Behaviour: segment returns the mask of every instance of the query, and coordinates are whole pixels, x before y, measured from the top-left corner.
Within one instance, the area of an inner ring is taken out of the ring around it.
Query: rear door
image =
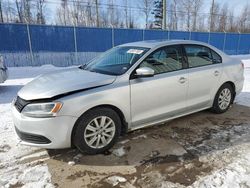
[[[142,67],[149,67],[155,71],[155,75],[153,77],[143,78],[133,78],[130,80],[131,102],[131,106],[132,126],[136,127],[139,125],[156,122],[184,113],[186,110],[187,79],[187,69],[184,68],[183,63],[182,48],[178,45],[174,45],[161,48],[155,51],[146,58],[137,68]]]
[[[213,100],[214,96],[217,91],[219,82],[222,72],[222,60],[220,56],[215,52],[209,48],[205,46],[199,45],[191,45],[184,45],[185,50],[189,68],[188,69],[188,80],[189,80],[187,100],[187,104],[189,111],[196,110],[203,108],[210,107]]]

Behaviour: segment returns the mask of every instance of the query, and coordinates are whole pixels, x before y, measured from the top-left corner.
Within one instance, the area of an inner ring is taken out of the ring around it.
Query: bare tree
[[[186,11],[185,16],[186,28],[189,32],[191,29],[191,25],[192,11],[193,7],[192,0],[182,0],[181,5],[182,3],[182,9]]]
[[[129,21],[128,14],[128,0],[125,0],[125,6],[124,10],[125,14],[125,27],[128,28],[129,28],[129,23],[128,19]]]
[[[25,23],[31,23],[33,22],[32,18],[31,7],[31,0],[24,0],[22,1],[23,5],[23,14]]]
[[[192,9],[193,13],[193,25],[192,30],[195,31],[196,31],[197,27],[197,22],[198,14],[203,4],[203,0],[194,0],[192,1],[193,7],[193,11]]]
[[[70,24],[70,14],[68,4],[68,0],[61,0],[61,4],[59,8],[58,6],[57,13],[57,22],[60,24],[66,25]]]
[[[140,7],[142,8],[142,11],[145,17],[145,28],[149,28],[149,17],[152,11],[153,0],[142,0],[139,6]]]
[[[23,6],[21,2],[17,0],[15,0],[17,12],[18,12],[18,19],[19,17],[18,22],[23,23],[24,22],[23,17],[23,12],[22,14],[23,10]]]
[[[228,18],[228,5],[226,4],[224,4],[220,12],[219,19],[219,24],[218,31],[222,32],[226,31]]]
[[[8,23],[13,22],[17,21],[16,20],[16,15],[17,13],[15,7],[15,2],[10,2],[10,0],[6,0],[2,1],[2,8],[3,20]]]
[[[120,27],[122,23],[121,22],[121,13],[117,8],[115,5],[115,0],[109,0],[109,4],[107,10],[107,14],[109,22],[109,26],[116,27]]]
[[[216,27],[217,27],[216,23],[218,23],[219,14],[220,10],[220,5],[217,3],[213,3],[210,9],[210,17],[209,15],[210,19],[209,18],[210,22],[210,29],[211,33],[212,31],[216,31]]]
[[[228,23],[229,21],[228,26],[228,31],[231,32],[237,32],[237,26],[235,22],[235,20],[234,11],[232,10],[229,12],[228,21],[229,19]]]
[[[37,16],[36,23],[39,24],[44,24],[46,23],[44,14],[45,0],[37,0],[36,4],[37,12],[36,18]]]
[[[250,29],[248,28],[247,27],[247,22],[248,22],[250,21],[249,19],[250,13],[250,9],[248,4],[247,6],[245,6],[241,14],[240,13],[239,22],[239,28],[241,32],[246,32]]]
[[[170,29],[173,30],[177,30],[178,28],[178,13],[177,15],[178,9],[178,2],[177,0],[173,0],[170,5],[170,9],[169,14],[170,12],[169,20],[169,24],[168,24]]]

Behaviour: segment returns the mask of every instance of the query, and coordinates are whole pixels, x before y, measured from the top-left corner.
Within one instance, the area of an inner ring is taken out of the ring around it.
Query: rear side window
[[[211,50],[213,61],[214,64],[218,63],[222,63],[222,59],[220,55],[219,55],[215,52],[212,50]]]
[[[203,66],[210,65],[214,64],[219,63],[221,62],[221,58],[219,55],[209,48],[204,46],[198,45],[184,45],[184,46],[188,60],[189,66],[190,68]]]
[[[161,48],[157,50],[152,53],[141,63],[139,67],[148,67],[154,70],[156,75],[157,74],[158,74],[170,72],[183,69],[182,68],[182,53],[181,48],[179,45],[175,45],[173,46],[169,46]]]

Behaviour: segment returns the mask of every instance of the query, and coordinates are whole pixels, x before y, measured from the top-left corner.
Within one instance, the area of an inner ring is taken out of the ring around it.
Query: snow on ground
[[[250,57],[249,55],[244,55],[244,57],[240,56],[242,59],[243,57],[242,62],[243,62],[245,67],[244,76],[245,77],[244,86],[242,91],[237,97],[235,102],[238,104],[245,105],[250,107]],[[249,58],[249,59],[245,59],[248,58]]]
[[[16,95],[17,91],[24,85],[40,74],[46,73],[50,71],[61,69],[50,65],[39,67],[14,67],[9,69],[9,78],[5,83],[0,85],[0,155],[0,187],[21,187],[19,186],[28,187],[53,187],[47,165],[43,161],[47,159],[48,155],[46,151],[36,148],[20,145],[14,132],[10,109],[12,100]],[[219,156],[222,156],[226,153],[230,153],[232,157],[230,161],[227,165],[208,175],[201,178],[192,185],[192,187],[240,187],[250,187],[249,177],[250,161],[250,144],[246,144],[238,147],[237,149],[231,148],[226,151],[216,153],[209,157],[211,161]],[[240,56],[245,65],[245,81],[243,91],[236,99],[236,103],[243,105],[250,106],[250,56]],[[178,185],[167,182],[162,182],[162,187],[175,187]],[[221,158],[226,161],[229,159]],[[200,160],[209,160],[207,158]]]
[[[53,185],[50,185],[50,175],[48,169],[46,165],[40,165],[36,166],[35,163],[41,162],[43,158],[47,156],[47,152],[39,149],[20,145],[16,135],[15,134],[13,125],[11,117],[11,103],[13,99],[16,95],[18,90],[24,85],[39,75],[47,72],[55,70],[60,69],[49,65],[39,67],[29,67],[9,68],[9,79],[4,83],[0,85],[0,141],[0,187],[9,187],[12,185],[27,185],[24,187],[44,187],[45,184],[48,187]],[[23,162],[28,160],[28,158],[37,158],[37,161],[33,161],[34,164],[27,163]]]

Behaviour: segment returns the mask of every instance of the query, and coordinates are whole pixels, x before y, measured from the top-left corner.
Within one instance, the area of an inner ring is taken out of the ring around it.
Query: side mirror
[[[136,69],[136,76],[139,77],[150,77],[154,76],[154,70],[148,67],[143,67]]]

